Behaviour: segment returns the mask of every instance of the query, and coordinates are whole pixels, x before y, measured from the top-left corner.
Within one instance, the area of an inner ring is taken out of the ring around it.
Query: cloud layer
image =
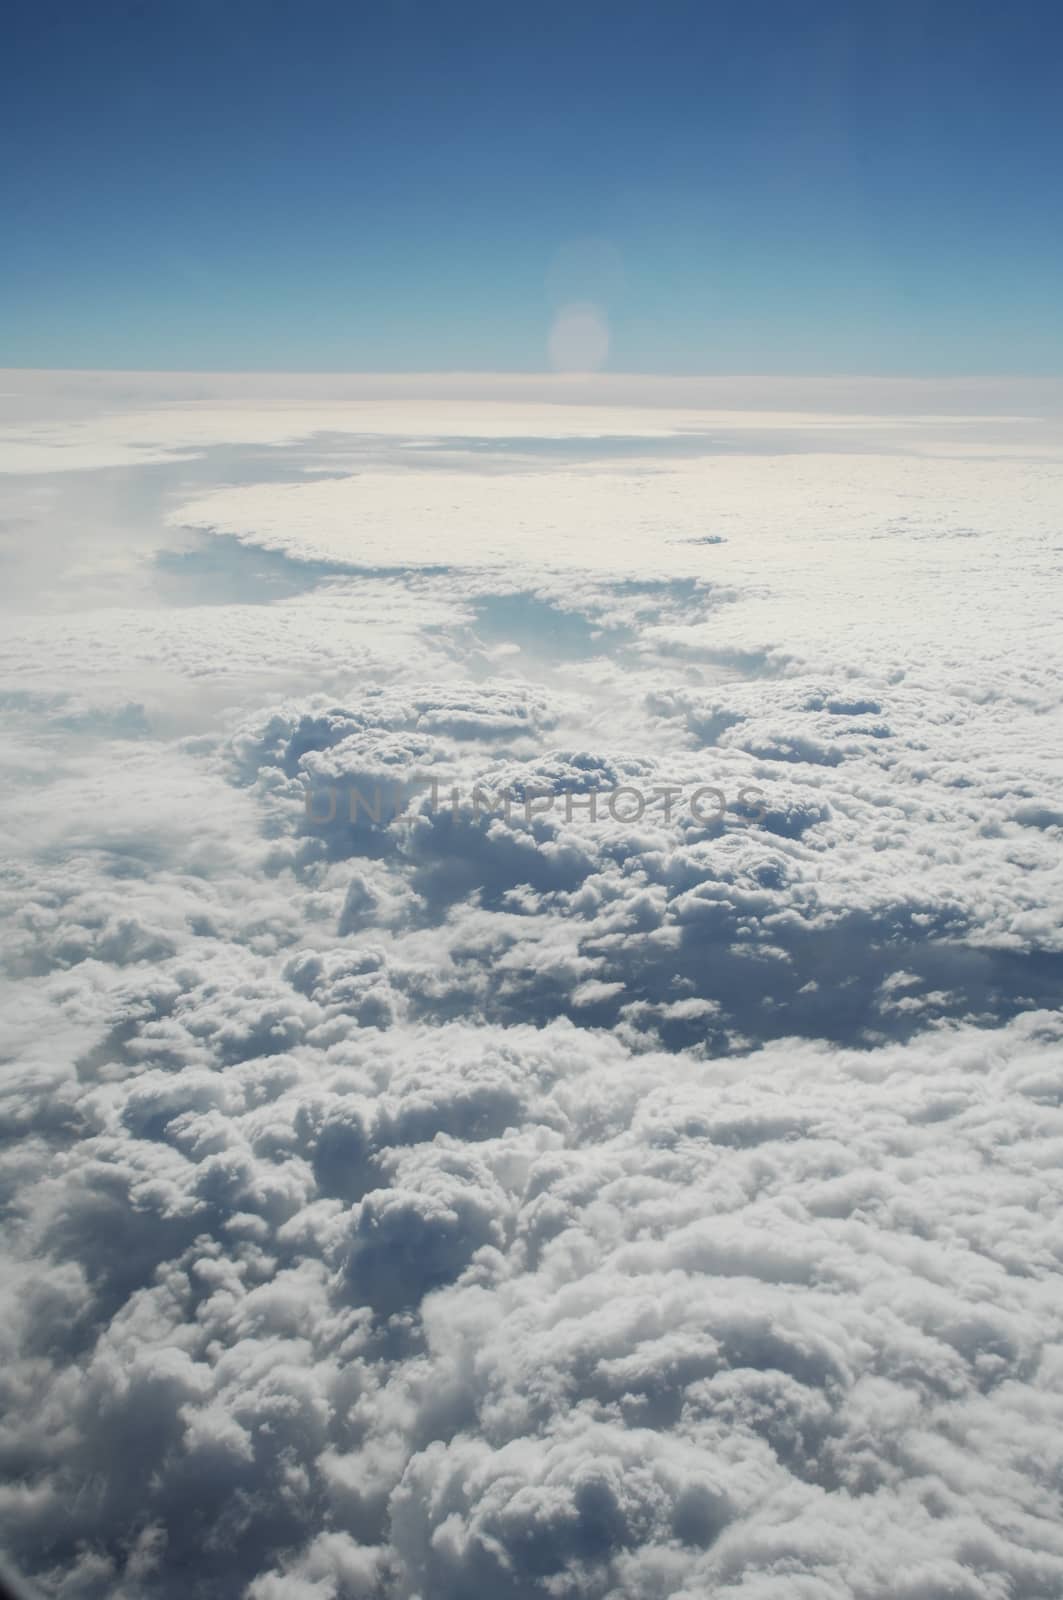
[[[275,1600],[657,1599],[1049,1600],[1062,1588],[1059,1199],[1063,1125],[1063,839],[1058,632],[1053,614],[1063,462],[1037,424],[956,417],[712,416],[688,394],[669,411],[498,400],[387,399],[385,424],[328,392],[258,408],[179,392],[94,409],[63,379],[45,407],[31,396],[5,492],[20,613],[5,631],[3,1325],[0,1521],[6,1550],[46,1595]],[[363,801],[398,789],[404,805],[374,813]],[[69,499],[63,438],[80,452]],[[513,802],[474,814],[474,792]]]

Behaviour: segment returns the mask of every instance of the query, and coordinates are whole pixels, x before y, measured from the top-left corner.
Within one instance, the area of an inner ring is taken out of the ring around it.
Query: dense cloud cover
[[[1063,563],[1063,453],[1039,422],[939,414],[765,415],[680,392],[639,411],[619,395],[347,398],[334,387],[282,398],[105,391],[58,378],[45,394],[27,382],[1,464],[9,612],[3,645],[4,790],[0,1524],[3,1548],[44,1594],[71,1600],[289,1600],[695,1600],[1054,1600],[1063,1590],[1063,1255],[1058,1222],[1063,1151],[1063,789],[1057,585]]]

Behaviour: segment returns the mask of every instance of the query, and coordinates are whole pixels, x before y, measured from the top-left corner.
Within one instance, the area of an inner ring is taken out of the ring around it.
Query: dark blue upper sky
[[[19,0],[7,10],[0,64],[5,242],[0,258],[0,365],[341,369],[545,369],[552,318],[564,300],[596,300],[610,329],[610,369],[665,372],[1063,373],[1061,5],[1024,0],[1010,7],[976,0],[716,0],[609,3],[282,0]]]

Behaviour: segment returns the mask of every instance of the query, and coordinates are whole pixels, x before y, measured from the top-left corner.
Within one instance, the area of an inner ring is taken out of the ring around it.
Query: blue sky
[[[595,299],[608,326],[610,370],[668,372],[1063,373],[1061,8],[1052,3],[774,3],[453,4],[446,0],[172,3],[17,4],[9,10],[0,76],[5,244],[0,260],[0,364],[36,366],[374,370],[544,370],[552,321],[564,299]]]

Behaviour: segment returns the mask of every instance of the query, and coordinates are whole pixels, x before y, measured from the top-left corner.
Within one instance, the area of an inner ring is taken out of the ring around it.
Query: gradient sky
[[[595,299],[609,323],[608,368],[630,372],[1063,373],[1060,174],[1063,169],[1062,8],[1035,0],[1012,7],[969,0],[737,3],[490,3],[236,0],[17,4],[8,10],[0,72],[5,243],[0,259],[0,366],[379,370],[546,369],[552,321],[564,301]]]

